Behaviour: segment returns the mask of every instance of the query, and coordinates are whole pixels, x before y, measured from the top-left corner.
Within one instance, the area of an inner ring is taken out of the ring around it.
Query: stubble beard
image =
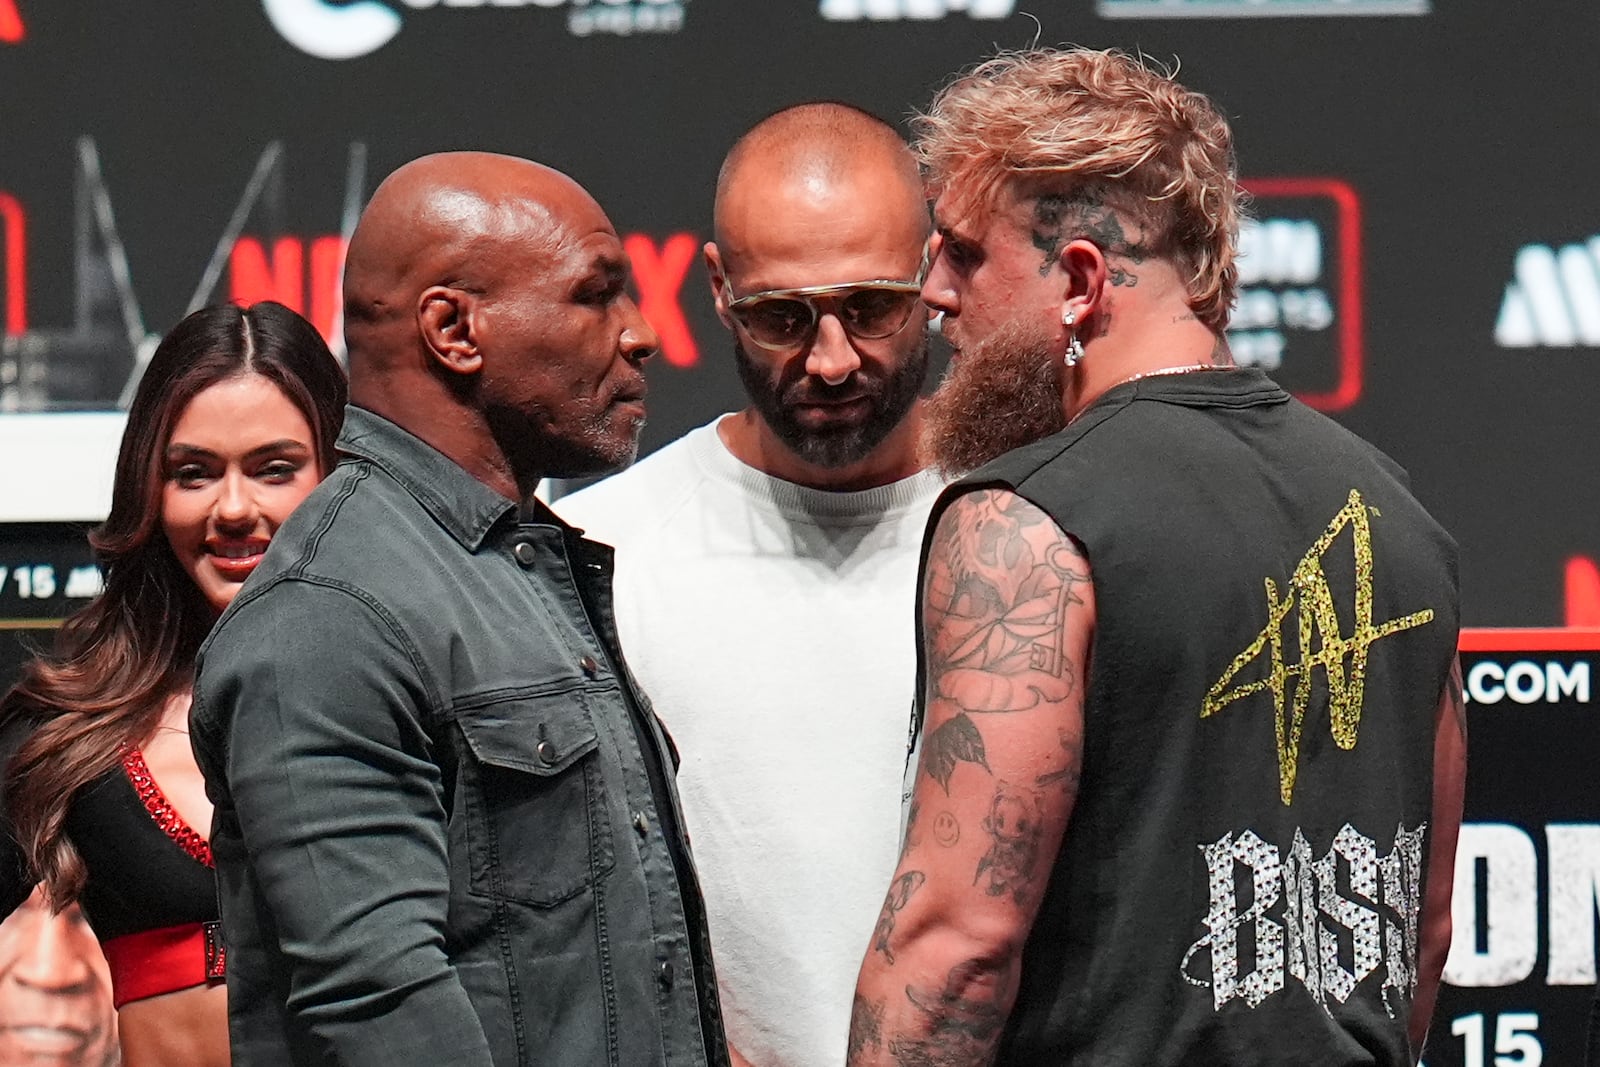
[[[862,379],[860,371],[836,388],[804,378],[786,383],[774,382],[770,372],[751,357],[737,337],[734,343],[736,367],[748,397],[762,420],[795,456],[816,467],[834,471],[864,460],[900,425],[916,402],[927,375],[929,343],[925,328],[906,357],[883,378]],[[864,391],[874,407],[861,423],[820,431],[801,426],[792,414],[791,407],[807,397],[825,399],[832,390],[842,395]]]
[[[955,356],[936,391],[925,403],[922,445],[925,460],[951,478],[963,476],[1011,451],[1060,431],[1067,422],[1062,398],[1065,370],[1054,339],[1015,321]]]
[[[533,418],[519,408],[488,406],[485,413],[491,432],[511,465],[520,489],[528,490],[524,482],[536,484],[539,478],[580,478],[611,473],[629,465],[635,460],[645,422],[643,418],[633,420],[629,432],[620,435],[613,426],[614,413],[609,404],[605,409],[587,415],[564,431],[556,432],[551,428],[556,419],[548,412],[540,412]]]

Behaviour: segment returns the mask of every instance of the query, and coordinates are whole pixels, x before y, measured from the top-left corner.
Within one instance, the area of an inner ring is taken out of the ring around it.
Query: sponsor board
[[[1104,18],[1136,19],[1298,17],[1313,16],[1353,17],[1358,16],[1415,16],[1429,14],[1431,7],[1430,0],[1097,0],[1097,12]]]
[[[1453,934],[1424,1067],[1537,1066],[1580,1062],[1597,972],[1597,906],[1600,902],[1600,798],[1591,787],[1590,754],[1600,747],[1600,719],[1593,710],[1591,680],[1600,656],[1600,630],[1463,631],[1462,664],[1468,706],[1469,760],[1465,815],[1457,853],[1452,908]]]
[[[1532,243],[1521,248],[1515,256],[1512,279],[1507,283],[1495,328],[1495,341],[1504,348],[1551,348],[1600,347],[1600,235],[1559,247]]]
[[[567,32],[576,37],[596,35],[620,36],[673,33],[683,28],[687,0],[359,0],[353,3],[337,3],[332,0],[262,0],[266,17],[282,38],[304,53],[324,60],[349,60],[372,54],[398,36],[412,12],[444,15],[471,8],[493,8],[504,13],[509,8],[565,9]]]
[[[1262,367],[1306,403],[1323,411],[1340,411],[1357,403],[1362,393],[1363,365],[1361,214],[1359,196],[1346,182],[1330,178],[1251,179],[1242,183],[1254,198],[1253,215],[1241,228],[1238,296],[1227,333],[1236,363]]]

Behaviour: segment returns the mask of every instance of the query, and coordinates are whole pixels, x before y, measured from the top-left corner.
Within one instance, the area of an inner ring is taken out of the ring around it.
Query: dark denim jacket
[[[676,799],[670,743],[621,661],[610,608],[611,550],[583,540],[546,510],[519,526],[516,507],[413,436],[371,413],[351,407],[340,446],[347,458],[278,532],[263,563],[202,648],[192,716],[192,742],[216,807],[212,836],[227,943],[231,1029],[236,1067],[330,1064],[383,1067],[725,1064],[726,1058],[703,910]]]

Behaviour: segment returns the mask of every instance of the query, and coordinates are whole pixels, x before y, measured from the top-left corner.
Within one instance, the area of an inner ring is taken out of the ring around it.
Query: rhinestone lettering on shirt
[[[1412,831],[1398,826],[1392,851],[1380,857],[1376,843],[1346,823],[1323,856],[1314,860],[1310,844],[1297,827],[1286,855],[1249,829],[1200,847],[1207,866],[1209,908],[1201,922],[1207,931],[1186,951],[1179,970],[1189,984],[1212,990],[1215,1011],[1238,998],[1252,1009],[1296,979],[1326,1011],[1348,1000],[1367,978],[1382,971],[1381,997],[1391,1017],[1415,992],[1425,824]],[[1249,924],[1253,937],[1241,939],[1239,931]],[[1202,965],[1209,958],[1209,976]]]

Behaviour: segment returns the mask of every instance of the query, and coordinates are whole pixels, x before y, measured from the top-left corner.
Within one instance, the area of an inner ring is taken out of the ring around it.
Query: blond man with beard
[[[1409,493],[1403,471],[1378,451],[1292,399],[1259,371],[1231,367],[1224,332],[1234,293],[1238,196],[1228,124],[1207,99],[1117,52],[1044,50],[1000,56],[952,82],[920,120],[920,150],[936,199],[933,262],[923,290],[958,354],[926,414],[929,445],[941,467],[969,474],[936,503],[923,556],[919,728],[904,848],[859,978],[848,1053],[851,1065],[1398,1065],[1416,1062],[1449,939],[1449,899],[1464,766],[1454,544]]]

